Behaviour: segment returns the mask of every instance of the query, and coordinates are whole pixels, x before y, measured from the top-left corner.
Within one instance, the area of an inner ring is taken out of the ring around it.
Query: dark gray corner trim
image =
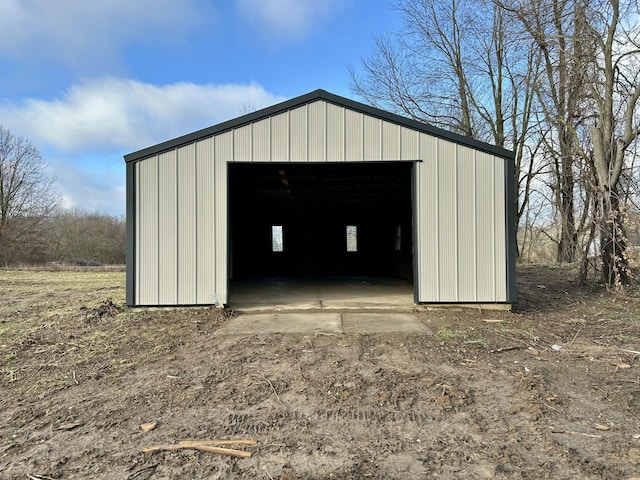
[[[506,213],[507,257],[507,303],[515,303],[517,294],[516,279],[516,236],[517,234],[516,221],[515,171],[515,163],[513,159],[506,160]]]
[[[136,277],[135,264],[136,266],[135,250],[136,240],[135,236],[136,214],[135,189],[135,163],[128,163],[126,166],[126,304],[132,307],[135,303],[136,292],[135,291]]]
[[[504,158],[514,159],[514,152],[436,127],[343,97],[336,95],[321,89],[317,89],[309,93],[210,127],[200,130],[124,155],[125,162],[129,163],[218,134],[243,125],[319,100],[324,100],[330,103],[356,111],[441,138]]]

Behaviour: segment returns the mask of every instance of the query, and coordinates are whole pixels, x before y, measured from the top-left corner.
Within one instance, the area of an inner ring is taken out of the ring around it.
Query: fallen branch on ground
[[[601,437],[603,436],[599,435],[590,434],[582,432],[569,431],[560,429],[556,429],[553,427],[549,427],[552,433],[564,434],[575,435],[580,435],[591,438],[603,438]]]
[[[513,346],[511,347],[506,347],[495,349],[490,351],[490,353],[501,353],[516,350],[520,350],[526,348],[522,346]],[[531,348],[533,347],[528,347]]]
[[[185,440],[173,445],[146,447],[142,449],[142,453],[151,453],[159,451],[174,451],[182,449],[192,449],[212,453],[243,458],[247,458],[251,457],[251,452],[227,448],[218,447],[214,445],[254,445],[258,442],[254,440],[203,440],[199,441],[195,440]]]
[[[634,354],[640,355],[640,351],[637,351],[623,348],[619,347],[616,347],[619,349],[625,352],[631,353]]]

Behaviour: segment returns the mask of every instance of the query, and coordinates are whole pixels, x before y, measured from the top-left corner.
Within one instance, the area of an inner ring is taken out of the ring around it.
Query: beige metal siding
[[[271,148],[270,143],[270,119],[269,118],[253,123],[252,126],[253,149],[252,160],[256,162],[270,162],[271,160],[270,152]],[[232,152],[229,158],[233,158]]]
[[[308,105],[308,129],[307,133],[308,139],[308,161],[313,162],[321,162],[326,161],[326,140],[327,136],[326,121],[326,103],[318,101]]]
[[[414,190],[415,202],[413,215],[415,234],[414,254],[416,258],[415,265],[417,269],[416,275],[419,301],[439,301],[440,295],[440,272],[438,259],[440,255],[438,237],[438,217],[440,209],[438,183],[438,176],[437,139],[421,133],[419,156],[424,160],[414,165],[415,171],[414,175],[415,181]]]
[[[143,160],[139,161],[136,165],[136,216],[137,220],[136,233],[136,296],[135,300],[137,305],[158,305],[158,168],[157,155]]]
[[[505,160],[476,150],[422,134],[420,141],[420,156],[423,160],[416,165],[414,223],[416,231],[416,243],[414,250],[416,257],[418,302],[505,302],[507,297],[506,271],[507,257],[505,214]]]
[[[228,304],[228,197],[227,174],[227,161],[233,158],[233,148],[232,133],[228,132],[215,137],[214,182],[213,186],[215,206],[214,215],[214,236],[215,242],[214,247],[215,257],[214,261],[215,281],[215,290],[216,304]]]
[[[476,217],[482,220],[477,223],[476,246],[478,252],[477,271],[478,297],[493,301],[497,301],[495,289],[496,282],[495,265],[495,229],[496,217],[494,201],[494,193],[496,189],[495,168],[495,160],[492,156],[479,152],[476,156],[476,180],[479,187],[476,192]]]
[[[452,143],[438,140],[438,147],[438,199],[439,205],[437,229],[439,256],[438,254],[439,274],[439,280],[441,299],[445,301],[458,301],[458,259],[457,202],[457,182],[456,145]],[[417,248],[423,248],[422,244]]]
[[[345,140],[345,161],[362,161],[363,159],[364,144],[363,133],[363,121],[364,115],[361,113],[346,109],[345,110],[345,137],[349,141]]]
[[[472,302],[477,300],[476,291],[476,242],[475,233],[477,228],[475,202],[475,165],[474,150],[457,145],[457,152],[456,171],[457,175],[456,196],[457,206],[458,268],[457,274],[458,284],[458,300],[462,302]]]
[[[158,155],[158,187],[159,191],[158,206],[159,264],[158,278],[159,284],[158,302],[162,305],[172,305],[177,304],[177,187],[176,176],[177,172],[176,151],[172,150]]]
[[[364,161],[380,161],[382,158],[382,120],[364,115],[364,136],[363,140],[364,144]]]
[[[195,145],[191,144],[178,149],[177,169],[178,183],[177,201],[178,247],[178,271],[177,300],[179,304],[196,304],[197,276],[196,258],[197,246],[196,202],[196,168]]]
[[[214,138],[209,138],[196,143],[196,168],[197,172],[195,181],[196,191],[196,227],[197,231],[196,262],[196,304],[210,304],[215,303],[214,296],[215,288],[215,228],[216,210],[214,188],[215,183],[214,168]]]
[[[396,161],[400,159],[400,134],[401,126],[385,121],[382,121],[382,156],[381,160],[385,160]]]
[[[290,161],[295,162],[306,162],[308,159],[308,137],[307,133],[308,125],[308,116],[307,107],[306,105],[290,111],[290,120],[289,124],[290,132]]]
[[[327,146],[326,151],[327,161],[345,161],[345,108],[328,103],[326,112]]]
[[[271,159],[274,161],[289,161],[289,112],[285,112],[271,118]]]
[[[234,142],[234,153],[236,161],[253,161],[252,123],[235,129],[233,130]],[[213,161],[212,157],[211,161]]]
[[[415,131],[405,127],[401,127],[400,149],[401,148],[399,159],[402,160],[406,160],[410,161],[419,159],[419,145],[422,135]]]

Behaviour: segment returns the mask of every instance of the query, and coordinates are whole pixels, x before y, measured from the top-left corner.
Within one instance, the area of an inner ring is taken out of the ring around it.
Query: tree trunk
[[[600,205],[602,213],[600,224],[600,249],[602,257],[602,280],[609,285],[616,286],[631,284],[631,278],[627,253],[627,238],[625,232],[619,200],[617,193],[610,190],[598,191],[600,198]]]
[[[561,164],[561,169],[557,179],[559,191],[559,207],[561,218],[561,228],[557,251],[557,263],[570,263],[576,261],[577,239],[574,198],[575,180],[573,170],[573,160],[569,151],[571,145],[567,142],[564,146],[563,158]]]

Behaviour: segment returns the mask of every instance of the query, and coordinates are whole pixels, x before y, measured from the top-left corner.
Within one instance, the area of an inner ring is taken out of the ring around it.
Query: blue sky
[[[372,51],[374,35],[397,30],[401,21],[388,0],[0,0],[0,123],[16,135],[29,139],[41,152],[67,207],[122,216],[125,210],[125,180],[123,155],[159,142],[239,116],[240,115],[319,88],[358,100],[351,90],[347,67],[358,66],[359,59]]]

